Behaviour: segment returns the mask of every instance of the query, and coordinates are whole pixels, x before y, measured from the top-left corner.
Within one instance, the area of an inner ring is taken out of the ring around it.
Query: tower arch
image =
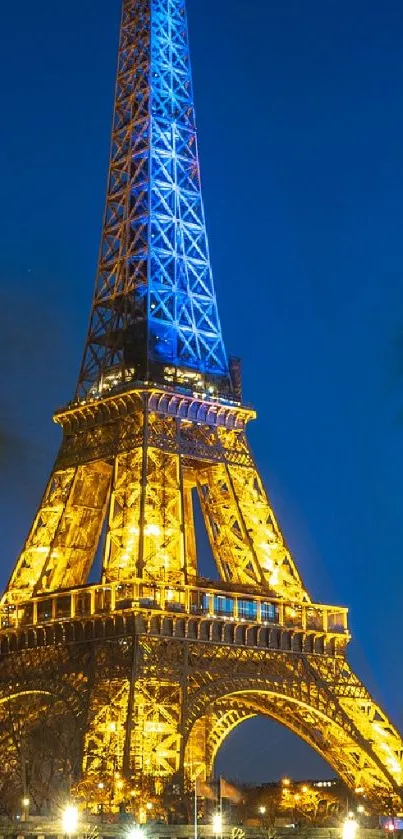
[[[217,752],[230,732],[247,719],[258,715],[270,718],[284,726],[298,736],[317,752],[346,784],[350,788],[363,787],[368,797],[380,805],[393,793],[399,797],[400,785],[389,768],[396,764],[385,762],[385,751],[399,755],[399,734],[389,725],[384,727],[384,740],[379,744],[375,735],[381,728],[380,722],[386,719],[381,710],[363,697],[365,690],[345,662],[331,676],[340,680],[338,693],[330,695],[329,684],[323,677],[324,660],[316,656],[295,656],[292,662],[279,653],[275,667],[272,660],[266,672],[263,658],[258,672],[248,674],[247,678],[234,672],[235,662],[228,663],[232,675],[200,685],[188,710],[189,726],[185,757],[188,774],[207,778],[211,776]],[[356,696],[360,684],[362,701],[353,698],[353,682]],[[318,677],[318,665],[322,672],[322,681]]]
[[[389,794],[391,779],[387,772],[383,771],[375,755],[370,760],[367,753],[341,725],[328,716],[298,701],[276,695],[269,691],[247,691],[243,693],[233,693],[212,704],[207,713],[196,721],[189,736],[186,748],[185,764],[188,778],[193,781],[198,777],[204,780],[212,779],[215,760],[219,750],[228,736],[241,724],[247,720],[259,716],[266,717],[282,725],[299,737],[320,756],[348,787],[352,788],[363,785],[372,801],[382,807],[385,797]],[[369,777],[373,781],[369,788]]]

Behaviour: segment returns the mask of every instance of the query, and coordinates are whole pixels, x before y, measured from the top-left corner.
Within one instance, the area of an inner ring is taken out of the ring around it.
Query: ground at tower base
[[[234,827],[242,828],[248,836],[300,835],[315,830],[315,836],[322,836],[321,831],[330,830],[326,835],[339,834],[347,822],[353,822],[360,833],[382,829],[388,833],[403,831],[403,820],[390,815],[380,818],[366,798],[361,789],[357,789],[353,795],[340,780],[293,780],[284,776],[281,781],[257,785],[228,782],[220,777],[218,781],[199,785],[182,793],[174,789],[162,799],[150,793],[147,800],[132,794],[126,802],[118,807],[111,796],[108,804],[100,803],[91,807],[83,797],[72,804],[70,790],[61,791],[57,802],[50,806],[48,801],[26,792],[18,802],[0,802],[0,835],[5,831],[12,832],[12,826],[23,834],[58,834],[61,823],[64,832],[81,833],[97,830],[101,833],[115,835],[127,834],[134,825],[141,825],[144,836],[180,834],[162,831],[163,826],[182,825],[181,836],[187,825],[192,825],[192,831],[207,836],[219,819],[221,828],[218,833],[230,834]],[[71,824],[68,818],[70,810],[74,817]]]

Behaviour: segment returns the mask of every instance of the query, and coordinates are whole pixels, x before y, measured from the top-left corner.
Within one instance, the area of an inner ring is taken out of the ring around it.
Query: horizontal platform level
[[[140,382],[126,382],[108,390],[102,390],[82,401],[73,402],[57,411],[54,416],[55,422],[61,425],[67,433],[74,433],[83,428],[108,422],[145,408],[149,411],[165,416],[170,416],[196,423],[228,428],[244,429],[248,421],[256,418],[256,413],[250,405],[242,405],[236,401],[189,390],[191,389],[138,381]]]
[[[213,583],[208,587],[187,586],[178,588],[137,581],[133,583],[121,583],[88,586],[36,597],[18,605],[3,608],[1,619],[2,633],[56,623],[85,621],[92,618],[135,614],[142,616],[142,620],[136,622],[136,631],[202,640],[261,646],[298,651],[342,654],[349,639],[346,608],[319,604],[294,604],[278,599],[216,588]],[[262,628],[273,629],[274,633],[258,633]],[[117,622],[125,632],[126,623]],[[74,632],[70,640],[80,640]],[[257,630],[249,632],[249,627]]]

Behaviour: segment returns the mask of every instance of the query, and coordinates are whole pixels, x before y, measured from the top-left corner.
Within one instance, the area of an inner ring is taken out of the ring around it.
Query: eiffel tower
[[[53,777],[69,775],[77,794],[94,808],[144,800],[145,790],[157,799],[171,789],[210,777],[219,746],[236,725],[255,715],[268,715],[296,733],[319,753],[352,790],[359,790],[379,811],[401,808],[403,743],[400,735],[351,669],[344,655],[349,638],[346,608],[312,602],[285,542],[247,444],[246,426],[256,413],[242,402],[240,362],[225,354],[210,264],[202,197],[184,0],[123,0],[106,206],[89,329],[74,399],[53,417],[63,430],[63,441],[36,516],[1,601],[0,660],[0,788],[13,783],[36,784],[52,761]],[[217,582],[201,577],[198,570],[194,518],[194,505],[199,503],[219,575]],[[92,583],[98,561],[103,568]]]

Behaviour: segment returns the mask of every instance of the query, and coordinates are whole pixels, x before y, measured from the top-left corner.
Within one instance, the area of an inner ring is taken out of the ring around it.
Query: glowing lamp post
[[[343,827],[342,834],[343,839],[355,839],[356,834],[358,826],[357,821],[352,817],[347,817],[343,823]]]
[[[218,837],[222,832],[222,816],[221,812],[217,812],[213,815],[212,824],[213,830],[216,837]]]
[[[144,833],[141,827],[137,825],[133,825],[127,832],[126,835],[126,839],[144,839]]]
[[[72,805],[68,805],[64,810],[62,814],[62,825],[63,831],[66,835],[71,836],[77,831],[78,821],[78,808]]]

